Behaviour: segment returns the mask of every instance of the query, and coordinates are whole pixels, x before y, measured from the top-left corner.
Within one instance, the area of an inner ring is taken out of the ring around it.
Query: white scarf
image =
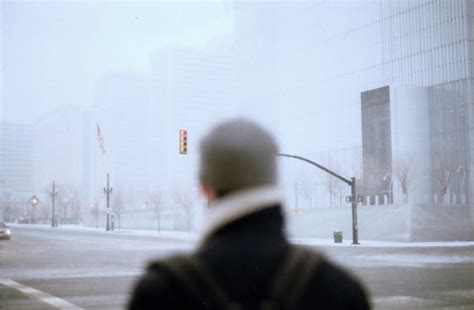
[[[238,219],[250,214],[279,204],[283,204],[284,200],[283,192],[277,186],[262,186],[236,192],[217,200],[209,206],[204,215],[204,221],[205,223],[202,238],[202,242],[203,242],[216,231],[222,227]]]

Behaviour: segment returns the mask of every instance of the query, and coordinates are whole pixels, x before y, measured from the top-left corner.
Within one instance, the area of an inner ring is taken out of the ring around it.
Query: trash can
[[[342,231],[334,231],[334,243],[342,243],[343,236]]]

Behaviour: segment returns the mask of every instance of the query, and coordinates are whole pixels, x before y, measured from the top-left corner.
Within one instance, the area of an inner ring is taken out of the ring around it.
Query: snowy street
[[[0,309],[52,309],[56,308],[111,309],[120,309],[124,307],[131,286],[148,260],[181,251],[191,251],[196,244],[197,236],[181,233],[167,233],[127,231],[109,233],[102,231],[63,228],[55,229],[22,225],[13,225],[13,240],[0,242]],[[373,304],[378,309],[394,308],[398,309],[418,307],[423,308],[446,307],[467,307],[474,303],[474,242],[444,243],[390,243],[362,241],[358,247],[349,244],[335,245],[328,240],[294,239],[293,242],[305,244],[321,251],[360,277],[370,291]]]

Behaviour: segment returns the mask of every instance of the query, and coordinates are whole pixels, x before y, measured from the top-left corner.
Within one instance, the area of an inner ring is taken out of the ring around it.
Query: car
[[[11,231],[10,229],[4,222],[0,221],[0,239],[4,239],[8,240],[11,239]]]

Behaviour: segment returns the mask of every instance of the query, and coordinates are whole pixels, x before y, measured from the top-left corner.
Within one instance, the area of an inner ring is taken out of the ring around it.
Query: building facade
[[[114,194],[128,197],[137,196],[144,196],[150,186],[156,172],[151,165],[153,154],[151,150],[151,128],[156,116],[151,113],[150,88],[149,74],[130,72],[110,72],[101,77],[96,83],[94,98],[95,104],[93,108],[88,128],[87,140],[90,146],[90,152],[93,195],[93,201],[102,203],[105,199],[102,189],[106,186],[107,174],[110,174],[110,181],[115,190]],[[99,142],[99,135],[103,142]]]
[[[83,149],[82,138],[83,134],[82,129],[84,108],[75,106],[65,106],[44,115],[37,121],[34,127],[34,172],[34,188],[36,193],[41,193],[51,189],[53,180],[67,187],[75,188],[79,190],[83,184],[82,171],[86,168],[83,163]]]
[[[385,195],[391,203],[401,204],[409,201],[426,202],[432,201],[433,174],[431,161],[432,157],[430,117],[429,108],[429,92],[427,88],[412,86],[389,86],[361,93],[362,117],[362,149],[363,167],[362,184],[361,188],[365,196],[379,196],[379,201],[383,201]]]
[[[33,130],[32,126],[20,124],[2,122],[0,125],[0,197],[4,200],[9,201],[24,202],[26,203],[33,193]]]
[[[198,187],[197,181],[199,145],[199,141],[206,131],[217,122],[228,117],[241,114],[235,98],[235,86],[233,50],[224,42],[217,42],[207,50],[197,50],[185,48],[173,48],[162,51],[152,57],[153,113],[156,117],[152,133],[155,150],[154,164],[158,172],[156,180],[158,188],[166,188],[170,193],[185,189],[195,192]],[[188,134],[188,141],[187,154],[179,154],[179,130],[186,130]]]
[[[55,200],[56,212],[63,223],[77,223],[82,216],[83,209],[89,200],[91,190],[90,165],[90,156],[88,156],[90,145],[86,142],[89,108],[77,106],[64,106],[48,113],[39,118],[33,127],[34,145],[34,194],[39,198],[42,211],[36,214],[39,218],[45,220],[51,217],[51,195],[54,181],[56,194]]]
[[[263,91],[277,94],[275,99],[280,115],[280,130],[283,148],[289,152],[303,155],[321,151],[349,147],[356,149],[362,145],[362,125],[361,93],[385,87],[422,87],[426,89],[429,99],[430,140],[431,151],[427,159],[431,164],[432,192],[439,195],[448,189],[459,197],[465,194],[472,202],[473,125],[474,120],[472,94],[472,31],[474,4],[470,1],[426,1],[289,2],[281,3],[235,3],[234,8],[236,26],[245,29],[245,20],[237,21],[244,17],[255,21],[257,34],[249,38],[256,41],[247,44],[258,46],[259,37],[271,41],[263,46],[259,53],[273,58],[278,82],[274,87]],[[266,65],[255,64],[254,70],[266,72]],[[358,178],[362,177],[357,168],[350,173]],[[275,77],[268,74],[267,78],[272,81]],[[250,46],[247,54],[253,53]]]

